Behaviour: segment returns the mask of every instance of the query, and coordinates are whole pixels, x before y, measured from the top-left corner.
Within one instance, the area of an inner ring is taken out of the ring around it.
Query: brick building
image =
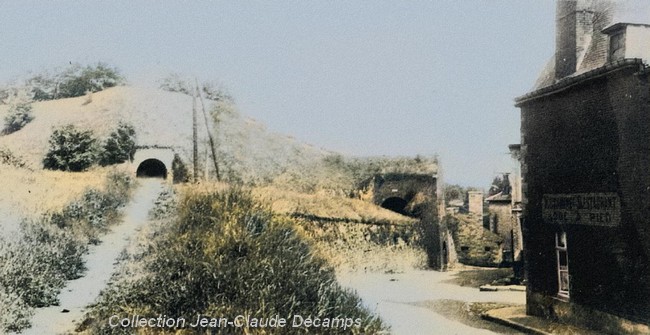
[[[650,70],[647,65],[650,55],[650,25],[619,23],[612,24],[613,9],[611,1],[563,0],[557,6],[556,57],[543,72],[533,91],[516,99],[516,104],[521,110],[521,135],[523,227],[527,280],[527,310],[529,314],[548,317],[598,328],[608,333],[650,332],[650,215]]]

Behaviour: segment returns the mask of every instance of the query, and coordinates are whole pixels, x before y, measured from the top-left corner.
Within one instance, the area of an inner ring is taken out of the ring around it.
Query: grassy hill
[[[0,147],[5,147],[23,158],[31,167],[40,168],[48,146],[47,142],[53,127],[69,124],[73,124],[80,128],[92,130],[97,137],[104,138],[116,127],[119,121],[124,121],[133,125],[136,131],[138,145],[150,145],[173,146],[186,162],[190,161],[192,146],[192,98],[185,94],[153,89],[148,89],[126,86],[119,86],[82,97],[36,102],[32,103],[34,120],[17,132],[0,137]],[[302,164],[326,156],[328,152],[296,141],[288,137],[268,132],[263,125],[252,119],[242,116],[231,103],[208,101],[206,108],[212,115],[219,114],[219,124],[215,126],[213,118],[209,118],[210,128],[216,130],[216,137],[219,147],[219,157],[224,166],[225,173],[240,179],[251,180],[259,180],[268,179],[268,175],[280,173],[287,164]],[[204,124],[199,124],[199,135],[201,162],[205,161],[208,140]],[[8,104],[0,107],[0,118],[4,118],[9,108]]]

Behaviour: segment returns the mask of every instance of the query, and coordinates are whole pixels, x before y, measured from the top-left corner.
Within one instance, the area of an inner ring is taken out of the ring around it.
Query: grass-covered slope
[[[186,163],[191,162],[192,142],[192,97],[185,94],[130,86],[117,86],[88,96],[31,103],[33,120],[20,130],[0,137],[0,147],[6,147],[26,161],[32,168],[40,168],[48,146],[48,140],[53,128],[67,124],[74,124],[77,128],[92,130],[96,137],[105,139],[120,121],[134,125],[138,146],[173,146]],[[291,165],[302,166],[326,156],[326,151],[300,143],[288,137],[267,131],[263,125],[239,113],[234,103],[205,100],[206,109],[209,114],[208,121],[216,141],[218,157],[224,175],[232,179],[250,182],[268,181]],[[201,105],[197,104],[199,115],[199,149],[201,165],[206,163],[205,155],[208,150],[208,138],[201,110]],[[0,105],[0,120],[8,113],[10,105]]]
[[[116,327],[110,328],[110,317],[117,314],[121,318],[136,315],[147,318],[155,318],[162,315],[188,320],[184,325],[155,330],[164,333],[206,333],[233,334],[265,334],[272,333],[295,334],[308,333],[325,334],[374,334],[383,329],[381,322],[362,307],[359,298],[338,286],[333,270],[313,248],[307,237],[296,229],[296,223],[285,217],[277,217],[245,191],[229,188],[221,191],[198,192],[190,190],[182,196],[177,209],[167,218],[162,230],[149,245],[130,257],[130,266],[137,274],[124,272],[116,277],[114,283],[105,291],[81,328],[91,334],[146,333],[152,330]],[[277,329],[229,326],[192,328],[190,324],[199,315],[228,318],[232,321],[237,315],[247,315],[254,318],[266,318],[278,315],[289,320],[287,326]],[[326,327],[293,327],[293,318],[297,315],[321,320],[348,319],[356,320],[357,326],[330,325]]]

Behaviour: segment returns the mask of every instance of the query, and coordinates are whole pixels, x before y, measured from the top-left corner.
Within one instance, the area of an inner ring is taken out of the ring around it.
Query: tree
[[[502,192],[505,194],[510,194],[511,190],[509,181],[507,173],[502,176],[496,176],[493,180],[492,184],[488,192],[488,196],[491,196],[496,194],[500,192]]]
[[[190,80],[184,78],[179,74],[173,73],[160,81],[159,88],[166,91],[181,93],[191,96],[195,96],[195,87],[198,86],[203,97],[208,100],[219,102],[224,102],[233,103],[234,99],[223,85],[217,82],[213,81],[204,82],[200,84],[196,83],[196,85]]]
[[[98,63],[94,66],[90,66],[82,67],[78,64],[74,65],[62,74],[62,79],[58,87],[57,98],[78,97],[90,92],[97,92],[123,83],[124,79],[116,68],[112,68],[103,63]]]
[[[135,130],[133,126],[129,124],[120,121],[116,130],[111,133],[103,145],[103,149],[100,155],[100,165],[105,166],[115,164],[120,164],[128,160],[133,160],[133,156],[135,153],[136,148],[135,137]]]
[[[1,133],[5,134],[9,134],[17,131],[23,128],[23,127],[34,119],[32,112],[32,108],[31,104],[27,103],[20,103],[11,107],[8,112],[4,120],[5,122],[5,126]]]
[[[93,135],[92,131],[88,130],[83,131],[79,130],[70,124],[53,130],[49,140],[49,149],[43,162],[44,168],[53,170],[74,171],[84,171],[95,163],[97,156],[96,140]]]
[[[450,185],[452,184],[445,184],[444,187],[444,199],[448,205],[449,201],[458,199],[459,200],[465,200],[465,195],[467,192],[467,190],[461,186],[456,184]]]
[[[176,183],[185,183],[189,181],[189,172],[186,166],[178,154],[174,154],[174,157],[172,162],[173,182]]]

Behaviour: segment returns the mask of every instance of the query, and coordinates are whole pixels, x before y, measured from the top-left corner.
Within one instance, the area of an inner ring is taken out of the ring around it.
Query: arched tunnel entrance
[[[138,167],[136,173],[136,177],[153,177],[167,179],[167,169],[164,163],[157,159],[147,159],[142,162]]]
[[[409,215],[405,210],[408,203],[405,199],[398,197],[391,197],[386,199],[381,203],[381,207],[399,213],[403,215]]]

